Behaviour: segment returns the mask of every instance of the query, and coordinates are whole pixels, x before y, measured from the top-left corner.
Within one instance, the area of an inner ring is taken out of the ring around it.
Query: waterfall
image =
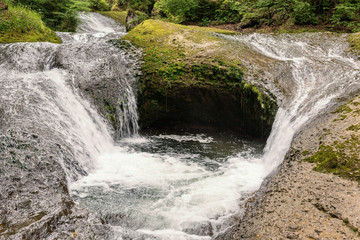
[[[119,105],[116,109],[119,121],[115,136],[129,136],[138,132],[136,104],[133,87],[137,70],[138,53],[128,53],[107,40],[122,37],[125,33],[125,28],[114,21],[96,13],[89,14],[80,14],[80,19],[85,22],[80,27],[79,33],[58,33],[64,43],[60,45],[49,43],[17,43],[0,45],[0,67],[1,71],[0,82],[0,99],[3,110],[12,126],[21,129],[31,129],[36,128],[44,135],[51,135],[71,151],[75,160],[62,163],[70,182],[93,170],[94,166],[94,161],[100,154],[113,148],[114,143],[109,126],[99,115],[90,100],[97,90],[91,88],[91,84],[98,85],[108,82],[115,82],[117,87],[116,91],[118,98],[113,100]],[[87,91],[92,92],[86,97]],[[91,18],[93,22],[88,23]]]
[[[111,39],[119,39],[126,34],[125,27],[121,25],[109,18],[97,13],[91,13],[87,14],[80,14],[80,19],[82,23],[79,27],[77,33],[57,33],[65,43],[61,46],[57,56],[57,63],[61,66],[65,68],[73,74],[74,85],[83,86],[87,89],[89,84],[98,85],[104,85],[109,82],[109,90],[106,92],[115,96],[103,96],[104,99],[117,97],[117,99],[113,99],[113,103],[107,103],[106,109],[110,111],[105,114],[115,122],[116,128],[115,139],[118,140],[138,133],[139,128],[138,123],[137,107],[133,88],[135,87],[138,61],[140,55],[140,51],[126,44],[126,50],[119,49],[116,45],[121,43],[112,41]],[[96,89],[90,86],[90,90],[95,94]],[[117,114],[116,121],[111,114]],[[111,84],[113,80],[117,84]]]
[[[347,49],[346,36],[334,35],[326,33],[305,33],[303,34],[292,34],[274,35],[258,34],[242,35],[228,38],[246,44],[252,49],[265,56],[275,59],[288,66],[287,70],[291,72],[292,79],[285,79],[281,82],[291,82],[293,93],[290,99],[285,99],[278,110],[272,129],[271,133],[267,141],[262,159],[265,166],[263,176],[265,177],[277,167],[281,164],[290,146],[294,136],[304,125],[323,111],[336,103],[336,99],[345,95],[349,95],[358,91],[360,87],[360,62],[354,58],[347,54]]]
[[[219,135],[215,137],[204,134],[163,134],[146,137],[138,135],[138,118],[134,90],[138,66],[139,52],[119,40],[125,33],[124,27],[98,13],[82,14],[80,16],[82,22],[77,33],[57,33],[63,41],[61,45],[46,43],[20,43],[0,45],[0,113],[7,117],[0,119],[2,133],[9,129],[22,129],[40,136],[45,145],[60,146],[69,155],[60,162],[67,175],[70,193],[75,202],[99,213],[110,227],[117,239],[143,239],[208,240],[215,236],[241,217],[242,211],[239,207],[249,195],[259,188],[264,178],[282,162],[296,133],[308,122],[327,108],[335,104],[338,97],[358,91],[360,87],[360,63],[347,54],[345,37],[322,33],[273,35],[255,34],[223,37],[235,43],[244,44],[265,57],[276,59],[279,64],[285,65],[290,77],[281,81],[289,85],[292,96],[282,96],[272,131],[264,149],[262,143]]]

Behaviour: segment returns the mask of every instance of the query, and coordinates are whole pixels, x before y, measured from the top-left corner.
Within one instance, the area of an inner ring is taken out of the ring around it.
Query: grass
[[[25,7],[19,6],[9,6],[9,9],[4,11],[0,11],[0,43],[25,42],[34,42],[45,41],[57,43],[61,43],[60,37],[57,37],[55,33],[44,25],[39,14]]]

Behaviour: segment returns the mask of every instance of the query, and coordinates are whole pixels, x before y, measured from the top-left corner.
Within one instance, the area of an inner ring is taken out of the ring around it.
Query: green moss
[[[360,33],[354,33],[349,36],[348,40],[350,44],[350,51],[351,51],[356,54],[359,55],[360,55]]]
[[[111,18],[119,22],[124,25],[126,25],[127,11],[100,11],[99,13],[103,15]]]
[[[348,227],[356,234],[359,236],[360,236],[360,233],[358,228],[351,224],[350,223],[348,219],[346,217],[344,220],[343,218],[343,223]]]
[[[197,87],[195,88],[214,89],[224,92],[229,92],[229,95],[236,93],[241,100],[241,108],[247,109],[247,114],[257,115],[259,119],[259,125],[263,125],[260,122],[268,122],[264,126],[269,124],[273,120],[276,110],[276,103],[265,94],[258,87],[244,81],[244,77],[246,69],[241,62],[241,56],[249,53],[247,47],[234,47],[232,43],[226,40],[217,34],[225,34],[232,35],[238,33],[231,31],[204,27],[190,26],[186,26],[155,20],[146,20],[129,32],[123,39],[129,41],[136,46],[143,49],[143,53],[142,76],[140,82],[140,88],[139,103],[142,107],[140,109],[140,120],[148,119],[151,120],[151,115],[155,115],[154,118],[158,118],[161,113],[152,113],[153,106],[152,101],[155,100],[159,103],[157,109],[165,114],[168,110],[167,103],[167,96],[177,94],[177,89]]]
[[[352,109],[346,104],[344,105],[339,107],[339,108],[332,112],[333,114],[338,113],[348,113],[352,112]]]
[[[106,116],[112,125],[116,125],[115,124],[117,120],[116,115],[117,117],[117,110],[116,106],[112,105],[111,103],[104,99],[104,104],[105,108]]]
[[[302,156],[306,156],[309,155],[310,152],[307,150],[306,150],[302,152]]]
[[[234,57],[223,50],[220,45],[220,38],[215,35],[215,33],[228,34],[236,34],[236,32],[210,28],[205,28],[193,26],[186,26],[164,22],[156,20],[147,20],[128,33],[124,38],[130,41],[135,45],[143,49],[144,55],[143,73],[146,82],[150,81],[160,83],[167,86],[168,82],[175,82],[187,85],[193,84],[227,86],[239,85],[242,81],[244,68],[239,60]],[[211,53],[205,52],[210,48],[212,49]]]
[[[352,134],[351,138],[346,140],[342,142],[335,141],[332,145],[326,145],[322,144],[317,151],[312,156],[305,159],[306,161],[311,162],[317,164],[314,170],[318,171],[323,172],[333,173],[342,177],[347,178],[354,180],[360,181],[360,161],[358,153],[358,149],[360,146],[360,142],[358,137]]]
[[[352,125],[345,130],[354,131],[359,131],[360,129],[360,124],[355,124],[357,125]]]
[[[33,11],[27,8],[23,7],[13,7],[9,6],[9,11],[0,11],[0,43],[23,42],[34,42],[45,41],[57,43],[61,43],[60,38],[56,36],[55,32],[46,27],[42,21],[40,15]]]

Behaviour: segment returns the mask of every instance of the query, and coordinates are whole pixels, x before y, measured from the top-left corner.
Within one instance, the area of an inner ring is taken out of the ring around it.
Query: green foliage
[[[45,26],[39,14],[33,11],[26,7],[20,6],[9,6],[8,11],[1,11],[0,16],[0,42],[4,43],[13,42],[20,42],[27,41],[31,42],[38,41],[47,41],[59,43],[60,39],[55,35],[55,33]]]
[[[301,1],[297,1],[294,7],[294,9],[292,15],[294,19],[295,24],[302,25],[311,24],[315,24],[317,23],[317,19],[315,15],[313,6],[310,5],[310,3]]]
[[[204,25],[209,25],[210,21],[214,20],[223,13],[219,13],[216,11],[220,9],[220,6],[218,2],[209,0],[160,0],[156,2],[155,7],[163,16],[165,16],[173,22],[178,23],[189,21],[202,21]]]
[[[360,31],[360,0],[255,0],[156,0],[106,0],[110,5],[114,4],[112,9],[117,9],[139,11],[145,13],[149,16],[158,15],[176,23],[191,22],[197,22],[203,26],[230,23],[238,23],[241,28],[266,26],[285,26],[290,27],[294,25],[331,25],[335,28],[350,31]],[[100,0],[90,0],[93,1],[102,1]]]
[[[197,0],[161,0],[156,3],[156,8],[158,9],[169,18],[172,22],[179,23],[183,22],[187,20],[194,20],[196,17],[196,12],[199,6]]]
[[[90,4],[90,8],[93,10],[100,11],[109,11],[111,7],[109,3],[104,0],[89,0]]]
[[[335,27],[340,27],[354,31],[360,30],[360,0],[324,0],[320,1],[316,0],[252,0],[248,1],[242,0],[219,0],[219,9],[216,10],[217,14],[215,18],[220,22],[229,21],[233,19],[240,21],[240,27],[255,27],[263,25],[284,25],[288,19],[291,24],[301,25],[330,24]]]
[[[29,7],[37,12],[41,15],[44,22],[47,26],[54,30],[59,31],[75,31],[78,21],[77,17],[79,11],[89,11],[89,2],[86,0],[13,0],[13,5],[20,5]]]
[[[155,3],[155,0],[116,0],[116,2],[115,4],[121,9],[125,10],[129,9],[135,11],[139,11],[143,12],[147,14],[151,14],[152,11]]]
[[[359,11],[360,5],[359,3],[355,4],[354,3],[346,2],[347,3],[339,4],[335,7],[333,15],[331,17],[331,23],[335,26],[343,26],[347,27],[352,28],[356,31],[360,30],[360,24]]]
[[[130,24],[135,23],[135,25],[137,25],[142,22],[148,19],[149,19],[149,17],[146,13],[139,11],[135,11],[135,17],[136,15],[135,19],[134,19],[130,22],[128,23]]]

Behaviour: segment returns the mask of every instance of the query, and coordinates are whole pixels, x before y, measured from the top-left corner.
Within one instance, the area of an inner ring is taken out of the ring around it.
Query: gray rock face
[[[1,205],[0,209],[1,213],[0,220],[0,239],[67,239],[74,235],[91,236],[102,236],[103,226],[97,229],[101,222],[96,216],[75,206],[69,195],[67,184],[66,175],[60,163],[63,162],[75,162],[72,158],[72,154],[59,139],[56,142],[56,137],[51,136],[51,131],[47,130],[49,134],[44,134],[45,129],[38,131],[29,128],[25,130],[15,129],[17,130],[9,129],[2,131],[0,138],[1,179],[0,198]],[[74,169],[79,166],[73,165]]]
[[[137,54],[130,45],[119,42],[111,42],[107,40],[121,36],[125,33],[109,32],[107,33],[60,34],[65,42],[61,45],[46,43],[28,43],[6,44],[0,46],[0,140],[0,239],[108,239],[112,237],[108,228],[97,215],[76,205],[69,195],[68,183],[86,175],[92,168],[91,161],[105,144],[125,130],[129,133],[134,130],[121,126],[123,120],[119,116],[128,114],[128,104],[121,99],[128,98],[127,92],[135,78],[137,62]],[[102,118],[97,112],[102,113]]]

